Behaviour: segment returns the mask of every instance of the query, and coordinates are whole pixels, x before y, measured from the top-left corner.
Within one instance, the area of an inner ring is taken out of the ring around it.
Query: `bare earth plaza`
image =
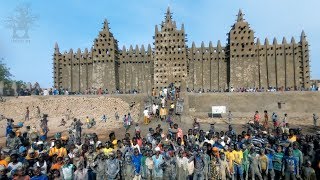
[[[51,38],[56,39],[48,51],[52,55],[50,60],[52,68],[51,87],[46,87],[37,82],[32,84],[17,80],[10,72],[16,68],[7,68],[8,61],[0,61],[0,164],[0,180],[168,180],[247,180],[251,179],[268,180],[320,180],[320,129],[319,125],[320,105],[320,78],[314,78],[311,62],[312,45],[307,31],[302,28],[299,34],[285,34],[292,38],[271,39],[256,36],[254,24],[250,26],[245,7],[239,9],[225,36],[216,42],[205,39],[198,46],[188,35],[190,24],[176,21],[174,12],[184,12],[176,5],[165,10],[160,24],[155,25],[151,43],[146,45],[124,45],[120,47],[115,27],[122,23],[109,23],[108,18],[101,20],[102,26],[92,44],[86,47],[65,49],[72,43],[61,42],[62,31],[53,33]],[[27,29],[21,37],[21,23],[13,27],[14,34],[12,43],[37,41],[30,38]],[[31,14],[29,6],[18,6],[18,12],[26,17]],[[20,15],[13,18],[7,18],[8,22],[18,22]],[[100,13],[88,10],[93,16]],[[158,23],[151,17],[147,20]],[[36,20],[36,15],[29,19]],[[51,19],[45,16],[45,21]],[[80,8],[79,4],[73,6]]]

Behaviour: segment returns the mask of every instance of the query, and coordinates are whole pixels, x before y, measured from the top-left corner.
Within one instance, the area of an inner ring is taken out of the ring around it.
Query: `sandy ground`
[[[57,132],[61,132],[65,135],[72,121],[70,118],[65,127],[59,127],[61,119],[66,117],[66,109],[70,109],[72,113],[70,116],[73,117],[80,118],[84,124],[86,116],[95,118],[97,122],[97,125],[88,130],[85,125],[82,132],[87,133],[97,133],[100,139],[104,141],[108,139],[108,135],[111,131],[115,132],[117,137],[119,138],[123,137],[125,130],[123,127],[122,118],[124,114],[131,113],[134,121],[139,123],[142,130],[142,135],[146,135],[149,127],[155,128],[159,123],[166,131],[168,127],[167,123],[163,122],[159,120],[153,119],[149,125],[143,125],[140,109],[141,104],[136,104],[131,110],[128,103],[118,98],[103,96],[100,97],[93,98],[77,97],[62,97],[58,99],[53,98],[49,98],[42,100],[38,98],[26,97],[20,97],[16,99],[12,99],[0,104],[0,114],[14,119],[16,124],[18,122],[24,122],[24,125],[21,131],[25,131],[25,126],[29,126],[39,128],[40,120],[37,116],[36,106],[40,106],[41,113],[45,113],[49,115],[48,120],[49,120],[48,125],[50,130],[48,136],[51,137]],[[192,127],[193,118],[198,118],[202,129],[207,130],[209,129],[210,123],[216,123],[215,127],[217,131],[227,130],[228,125],[225,118],[209,118],[204,115],[196,115],[194,114],[181,117],[175,116],[173,121],[179,125],[185,132]],[[293,113],[289,118],[290,127],[294,128],[301,127],[305,133],[314,133],[317,131],[313,127],[312,115],[301,115]],[[237,132],[240,133],[244,129],[244,125],[253,117],[253,114],[234,112],[234,117],[232,123]],[[0,133],[0,144],[4,145],[5,139],[5,135],[6,121],[1,119],[0,124],[1,135]],[[24,118],[27,105],[30,109],[30,121],[24,121]],[[103,114],[106,114],[108,118],[107,122],[101,122],[100,119]],[[116,121],[114,115],[116,111],[118,111],[120,117],[120,121]],[[134,126],[132,126],[129,131],[132,135],[134,130]],[[270,126],[272,126],[272,122],[269,122]]]

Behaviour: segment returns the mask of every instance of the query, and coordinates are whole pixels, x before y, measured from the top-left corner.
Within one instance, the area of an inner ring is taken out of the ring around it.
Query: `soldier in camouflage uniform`
[[[98,154],[96,159],[95,162],[96,166],[94,168],[95,174],[96,172],[96,177],[98,180],[101,179],[106,179],[105,172],[105,155],[103,153],[99,153],[101,154]]]
[[[18,149],[21,144],[22,146],[22,144],[19,138],[17,136],[16,138],[15,132],[11,131],[10,131],[6,141],[6,145],[9,149],[13,150],[14,149]]]
[[[165,154],[164,161],[164,169],[163,176],[164,174],[164,179],[171,180],[175,180],[176,178],[177,172],[176,174],[177,168],[176,159],[172,157],[173,153],[171,152],[169,152],[166,156]]]
[[[86,153],[85,154],[87,165],[88,173],[88,177],[94,179],[96,178],[96,173],[93,171],[95,166],[95,160],[97,155],[95,151],[94,146],[90,144],[88,148],[88,152]]]
[[[125,159],[123,166],[122,177],[125,179],[133,179],[134,177],[134,172],[135,168],[132,162],[132,158],[130,154],[126,154]]]
[[[194,174],[193,179],[196,180],[204,180],[204,169],[205,165],[203,153],[199,150],[199,147],[196,147],[195,150],[196,151],[194,155],[193,154],[194,164]]]

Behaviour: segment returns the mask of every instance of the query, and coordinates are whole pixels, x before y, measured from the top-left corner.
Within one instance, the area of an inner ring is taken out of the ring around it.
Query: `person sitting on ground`
[[[59,126],[57,127],[64,126],[66,125],[66,120],[65,122],[64,118],[62,118]]]
[[[104,114],[101,118],[102,123],[103,122],[106,122],[107,118],[108,117]]]

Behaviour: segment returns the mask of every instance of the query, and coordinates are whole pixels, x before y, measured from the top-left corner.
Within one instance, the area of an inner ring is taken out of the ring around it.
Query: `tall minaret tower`
[[[177,86],[182,86],[182,89],[184,89],[187,77],[187,57],[186,53],[187,51],[185,42],[186,36],[184,29],[183,23],[180,30],[176,28],[176,22],[172,20],[172,17],[169,6],[165,15],[165,20],[161,23],[161,27],[159,31],[157,24],[155,27],[155,40],[154,69],[154,88],[160,89],[169,86],[172,82]]]
[[[234,88],[247,87],[259,87],[258,67],[258,63],[254,59],[255,52],[254,37],[254,31],[249,27],[249,23],[244,20],[244,15],[241,10],[239,10],[236,21],[229,33],[228,42],[228,62],[230,70],[228,73],[228,84],[231,88],[232,85]]]

